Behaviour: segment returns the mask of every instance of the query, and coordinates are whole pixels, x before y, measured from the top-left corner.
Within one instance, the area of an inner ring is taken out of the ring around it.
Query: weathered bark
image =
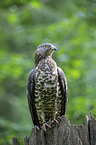
[[[12,140],[13,145],[20,145],[19,140],[15,137],[13,137]]]
[[[92,115],[90,111],[89,116],[89,125],[88,123],[89,127],[88,125],[89,129],[89,137],[90,145],[96,145],[96,120]]]
[[[24,145],[29,145],[29,139],[26,135],[26,137],[24,137]]]
[[[68,120],[66,116],[63,116],[59,119],[58,124],[56,122],[55,125],[53,128],[47,128],[47,131],[45,132],[42,130],[38,130],[37,127],[34,127],[32,130],[31,134],[29,138],[25,137],[24,140],[24,145],[96,145],[96,118],[95,120],[91,113],[90,112],[89,117],[90,118],[86,117],[86,125],[84,126],[83,124],[79,125],[71,125],[69,120]],[[13,145],[19,145],[20,145],[18,141],[17,144],[16,143],[14,139],[13,141]],[[50,126],[51,122],[51,121],[49,121],[48,123]]]

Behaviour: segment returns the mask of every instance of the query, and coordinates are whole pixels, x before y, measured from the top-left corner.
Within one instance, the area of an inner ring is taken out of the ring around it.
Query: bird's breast
[[[57,80],[57,66],[55,62],[51,57],[51,59],[47,58],[48,59],[42,59],[37,66],[35,70],[35,78],[39,80],[47,82],[46,81],[48,80],[50,82],[56,80]]]
[[[54,97],[54,101],[56,96],[57,90],[57,82],[58,80],[57,67],[56,63],[52,60],[48,59],[45,60],[44,58],[37,66],[35,70],[35,100],[38,102],[43,101],[43,102],[51,100],[53,96]],[[48,98],[49,100],[47,100]]]
[[[58,79],[57,66],[55,62],[54,61],[54,60],[47,58],[49,59],[44,59],[41,61],[40,61],[35,70],[35,103],[36,109],[38,113],[38,116],[42,118],[45,118],[46,121],[51,118],[52,120],[54,117],[54,115],[57,110],[57,106],[58,98],[57,100],[59,87]],[[42,113],[43,111],[43,115]],[[40,120],[42,120],[41,118]],[[48,113],[49,112],[51,113]]]

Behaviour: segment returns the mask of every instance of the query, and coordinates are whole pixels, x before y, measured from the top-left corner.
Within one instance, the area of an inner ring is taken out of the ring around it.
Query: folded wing
[[[66,110],[68,99],[68,93],[67,80],[65,75],[62,69],[58,67],[57,69],[58,73],[58,80],[59,82],[62,95],[61,109],[61,114],[59,115],[65,115],[66,114]]]
[[[27,83],[27,96],[29,108],[30,112],[34,125],[39,126],[39,122],[36,110],[35,105],[35,97],[34,93],[35,89],[35,78],[34,80],[35,76],[35,70],[31,70],[28,76]]]

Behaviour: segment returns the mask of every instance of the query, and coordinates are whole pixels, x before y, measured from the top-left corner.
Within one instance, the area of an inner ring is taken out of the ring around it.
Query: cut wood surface
[[[58,123],[55,123],[54,126],[55,127],[49,128],[48,127],[45,133],[43,130],[38,130],[37,127],[34,127],[32,130],[29,138],[27,137],[24,138],[24,145],[96,145],[96,120],[92,115],[90,111],[89,115],[89,119],[87,115],[86,117],[86,121],[85,126],[83,124],[79,125],[74,125],[70,124],[70,122],[64,114],[59,120]],[[13,137],[12,141],[13,143],[13,145],[20,145],[20,144],[17,138]],[[49,121],[48,124],[51,125],[51,121]]]

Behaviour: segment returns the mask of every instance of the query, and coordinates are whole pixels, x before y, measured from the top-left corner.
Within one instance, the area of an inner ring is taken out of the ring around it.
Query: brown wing
[[[61,115],[65,115],[66,114],[66,110],[68,99],[68,94],[67,81],[66,77],[62,69],[58,67],[57,69],[58,73],[58,80],[59,82],[62,95],[62,99],[61,108]]]
[[[35,70],[31,70],[28,76],[27,83],[27,95],[29,108],[30,112],[34,125],[39,126],[39,122],[36,109],[35,106],[35,99],[34,101],[35,97],[34,93],[35,87],[35,79],[34,81],[35,74]]]

